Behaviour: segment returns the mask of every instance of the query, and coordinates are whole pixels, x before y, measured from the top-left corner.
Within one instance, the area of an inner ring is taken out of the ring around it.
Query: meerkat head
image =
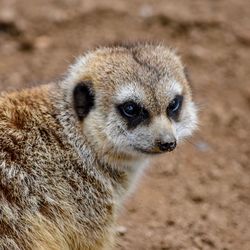
[[[139,156],[157,154],[174,150],[180,141],[190,135],[196,127],[197,119],[195,103],[193,103],[190,88],[180,59],[172,50],[160,45],[139,44],[132,46],[121,46],[97,49],[80,58],[72,67],[69,75],[64,84],[68,90],[70,101],[73,105],[75,116],[81,125],[80,130],[97,151],[102,153],[121,154],[133,156]]]

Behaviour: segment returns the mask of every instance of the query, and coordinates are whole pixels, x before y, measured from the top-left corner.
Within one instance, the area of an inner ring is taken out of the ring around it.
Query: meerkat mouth
[[[167,151],[162,151],[158,149],[150,150],[149,150],[138,148],[135,147],[134,149],[139,152],[144,154],[151,155],[158,155],[163,154],[168,152],[172,152],[171,150]]]

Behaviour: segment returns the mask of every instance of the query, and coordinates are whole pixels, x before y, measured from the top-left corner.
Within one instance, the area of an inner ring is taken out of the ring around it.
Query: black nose
[[[174,142],[160,143],[159,144],[159,149],[162,151],[169,151],[169,152],[174,150],[176,147],[176,141],[172,141]]]

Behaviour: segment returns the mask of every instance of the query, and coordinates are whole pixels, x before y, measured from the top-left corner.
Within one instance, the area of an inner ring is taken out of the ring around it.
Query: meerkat
[[[98,48],[80,57],[70,68],[64,79],[58,82],[12,93],[5,94],[0,97],[0,250],[110,250],[115,244],[115,231],[117,215],[125,199],[130,192],[150,159],[161,153],[173,151],[179,142],[193,133],[197,123],[197,112],[181,60],[174,51],[162,45],[138,44],[134,45]]]

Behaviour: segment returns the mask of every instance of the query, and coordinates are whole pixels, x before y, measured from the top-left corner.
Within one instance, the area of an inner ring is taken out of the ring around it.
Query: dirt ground
[[[135,194],[129,199],[119,221],[119,237],[117,249],[122,250],[127,249],[196,250],[200,249],[209,250],[250,250],[250,72],[250,1],[244,0],[153,0],[149,1],[135,0],[131,1],[94,0],[0,0],[0,90],[12,90],[40,84],[60,78],[75,57],[90,48],[116,41],[129,41],[142,40],[159,41],[178,49],[189,70],[195,98],[200,107],[200,129],[190,141],[183,144],[174,152],[155,160],[143,178]]]

